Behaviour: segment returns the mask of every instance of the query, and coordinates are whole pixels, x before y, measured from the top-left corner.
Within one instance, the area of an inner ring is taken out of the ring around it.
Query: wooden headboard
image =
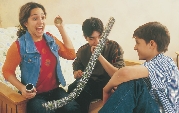
[[[124,59],[125,63],[126,66],[137,65],[141,65],[143,63],[139,61],[135,61],[126,59],[125,60]]]

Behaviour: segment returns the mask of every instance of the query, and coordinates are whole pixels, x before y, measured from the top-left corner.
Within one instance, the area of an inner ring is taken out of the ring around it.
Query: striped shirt
[[[179,71],[174,61],[170,58],[162,54],[160,54],[156,56],[156,57],[149,61],[144,63],[143,65],[147,68],[148,68],[149,73],[149,77],[148,78],[144,78],[144,80],[148,87],[151,95],[156,101],[159,106],[160,110],[161,113],[179,113]]]

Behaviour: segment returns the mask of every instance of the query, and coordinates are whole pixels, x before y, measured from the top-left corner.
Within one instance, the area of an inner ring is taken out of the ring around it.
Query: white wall
[[[27,2],[31,1],[35,1],[40,3],[44,5],[46,9],[47,13],[47,24],[53,24],[53,20],[56,15],[60,15],[64,18],[64,23],[69,24],[81,24],[87,18],[92,16],[100,18],[106,25],[109,17],[113,16],[116,20],[113,28],[109,36],[109,38],[117,41],[123,48],[125,52],[124,57],[128,59],[132,59],[137,60],[138,58],[137,53],[133,49],[135,43],[132,37],[133,31],[139,26],[147,22],[152,21],[158,21],[167,26],[170,32],[171,36],[171,42],[169,46],[169,51],[166,52],[166,55],[171,56],[175,61],[176,57],[175,51],[179,50],[179,11],[179,0],[22,0],[24,1],[18,0],[0,0],[0,27],[18,26],[18,12],[21,5]]]

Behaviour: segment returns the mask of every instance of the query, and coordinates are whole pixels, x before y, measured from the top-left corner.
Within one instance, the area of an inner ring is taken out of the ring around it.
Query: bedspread
[[[0,74],[0,82],[2,82],[14,90],[18,91],[17,90],[17,89],[7,81],[6,82],[2,74],[2,68],[6,55],[6,53],[8,49],[12,43],[13,42],[17,39],[16,33],[18,29],[17,27],[9,27],[7,28],[0,28],[0,69],[1,67]],[[69,36],[72,41],[73,45],[74,45],[75,51],[77,51],[79,47],[86,43],[85,39],[83,36],[82,29],[80,24],[65,24],[65,26],[64,26],[68,36]],[[73,72],[72,64],[73,60],[67,60],[60,57],[60,61],[63,75],[64,75],[66,82],[67,86],[63,88],[67,89],[68,85],[72,83],[74,81]],[[61,40],[61,36],[58,30],[55,26],[56,25],[46,25],[45,30],[45,32],[49,32],[55,36],[60,40]],[[20,71],[19,67],[17,67],[16,74],[17,78],[20,80]]]

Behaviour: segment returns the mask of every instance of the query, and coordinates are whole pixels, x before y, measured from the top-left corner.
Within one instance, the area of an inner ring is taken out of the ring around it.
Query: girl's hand
[[[26,86],[23,86],[21,89],[22,96],[23,96],[28,99],[34,98],[36,94],[37,90],[36,92],[36,88],[33,88],[35,89],[31,92],[27,92],[26,90]]]
[[[59,15],[54,19],[54,23],[57,28],[62,26],[63,25],[63,21],[61,17]]]

